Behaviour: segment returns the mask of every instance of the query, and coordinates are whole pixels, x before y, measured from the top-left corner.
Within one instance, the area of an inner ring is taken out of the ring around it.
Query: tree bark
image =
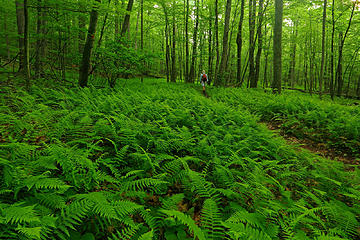
[[[29,55],[29,25],[28,8],[28,4],[27,0],[24,0],[23,10],[24,12],[24,50],[25,68],[26,86],[27,90],[30,90],[30,74]]]
[[[218,76],[220,58],[219,41],[218,21],[218,0],[215,0],[215,24],[214,22],[215,28],[215,36],[216,58],[216,62],[214,80],[214,85],[217,80]]]
[[[42,38],[45,37],[41,34],[43,34],[42,25],[43,22],[42,17],[43,17],[42,10],[41,5],[42,7],[42,0],[38,0],[37,17],[37,33],[36,50],[35,69],[35,76],[39,78],[42,71],[42,65],[43,67],[42,61],[42,57],[43,57],[41,53],[42,53]]]
[[[209,85],[211,81],[213,76],[212,77],[213,61],[212,43],[212,21],[213,19],[211,6],[210,4],[209,11],[209,20],[208,43],[209,44],[208,47],[208,75]]]
[[[82,13],[80,13],[79,16],[79,40],[78,38],[79,44],[78,42],[79,50],[79,54],[82,54],[84,50],[84,46],[86,37],[86,33],[85,29],[86,25],[86,16]],[[80,10],[84,8],[83,4],[80,3],[79,8]]]
[[[249,61],[249,80],[251,87],[255,87],[255,65],[254,61],[255,43],[255,35],[256,15],[256,0],[249,0]]]
[[[281,93],[282,73],[282,31],[283,9],[283,0],[275,0],[275,21],[274,30],[273,49],[274,53],[273,62],[273,71],[274,77],[272,86],[273,90],[280,94]]]
[[[79,83],[80,87],[87,87],[90,65],[91,55],[95,40],[96,29],[98,18],[98,7],[99,6],[95,5],[92,10],[90,14],[90,20],[87,37],[86,42],[84,48],[79,76]],[[101,2],[101,0],[96,0],[97,4]]]
[[[226,64],[227,64],[228,52],[228,44],[229,28],[229,24],[231,13],[231,0],[227,0],[226,6],[225,17],[224,33],[223,38],[223,48],[220,66],[218,79],[216,79],[215,84],[216,86],[220,86],[224,84]]]
[[[7,60],[9,63],[11,59],[9,38],[7,28],[7,14],[8,13],[4,12],[4,27],[5,39],[6,43],[7,55]]]
[[[330,69],[331,75],[330,87],[330,91],[331,99],[334,100],[334,43],[335,25],[335,15],[334,11],[335,7],[335,0],[333,0],[332,3],[332,29],[331,46],[331,65]]]
[[[118,4],[120,2],[117,0],[115,0],[115,9],[116,7],[115,12],[114,20],[115,30],[114,32],[115,36],[115,41],[119,36],[119,27],[120,23],[119,25],[120,15],[118,7],[119,8]]]
[[[129,0],[127,8],[127,12],[124,19],[123,25],[121,31],[121,36],[124,36],[126,32],[129,28],[130,24],[130,12],[132,11],[132,7],[133,7],[134,0]]]
[[[195,3],[196,13],[196,17],[193,38],[193,50],[192,59],[191,63],[189,76],[190,78],[190,82],[192,82],[193,83],[195,79],[195,64],[197,57],[197,38],[199,23],[199,0],[196,0]]]
[[[190,82],[189,75],[189,38],[188,33],[189,35],[188,28],[189,10],[189,0],[186,0],[186,8],[185,25],[185,74],[184,72],[185,78],[185,82],[189,83]]]
[[[240,84],[241,80],[242,72],[241,60],[242,54],[242,41],[243,43],[242,36],[242,30],[244,15],[244,10],[245,0],[241,0],[241,7],[239,24],[238,28],[237,41],[236,40],[237,46],[237,79],[236,84]]]
[[[163,8],[165,17],[165,32],[164,30],[165,37],[166,55],[166,70],[167,82],[171,81],[170,80],[170,50],[169,41],[168,24],[168,15],[166,5],[166,3],[164,3],[162,4]]]
[[[144,13],[143,2],[145,0],[141,0],[140,4],[141,6],[140,5],[141,11],[141,29],[140,46],[142,52],[144,48],[144,24],[143,11]],[[141,81],[142,83],[144,79],[143,78],[143,71],[141,74]],[[142,69],[144,69],[144,61],[142,61]]]
[[[17,27],[19,39],[18,38],[19,46],[19,67],[18,71],[21,72],[24,70],[25,66],[25,55],[24,36],[24,27],[25,23],[24,14],[24,2],[21,2],[21,0],[17,0],[15,1],[16,7]]]
[[[295,83],[295,72],[296,60],[296,56],[297,42],[296,44],[298,32],[297,23],[297,19],[294,23],[294,27],[292,37],[291,57],[290,64],[289,75],[288,79],[290,80],[290,84],[292,88],[294,87]]]
[[[176,47],[176,38],[175,40],[176,34],[176,27],[175,20],[176,22],[175,13],[175,1],[173,1],[173,17],[172,32],[173,36],[172,37],[172,51],[171,55],[172,59],[172,67],[171,78],[171,82],[176,82]]]
[[[250,87],[253,88],[257,88],[258,81],[260,73],[260,67],[262,50],[263,46],[262,47],[263,42],[262,35],[262,27],[264,11],[264,0],[260,0],[259,3],[258,25],[257,32],[258,44],[258,48],[256,56],[255,64],[255,76],[254,81],[251,85]]]
[[[319,94],[320,100],[322,97],[322,88],[324,76],[324,72],[325,54],[325,47],[326,29],[326,16],[327,4],[327,0],[324,0],[323,12],[322,25],[322,46],[321,61],[321,65],[319,83]]]
[[[340,96],[342,95],[343,81],[341,72],[342,70],[342,65],[343,49],[347,35],[351,26],[354,13],[356,7],[356,3],[354,2],[353,1],[353,6],[350,18],[348,24],[347,29],[344,36],[342,37],[341,37],[339,49],[339,53],[338,62],[337,66],[336,77],[338,84],[337,95]]]

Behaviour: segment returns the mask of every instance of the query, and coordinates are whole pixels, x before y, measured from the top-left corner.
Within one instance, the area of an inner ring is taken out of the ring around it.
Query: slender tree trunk
[[[249,82],[251,83],[251,87],[255,87],[255,65],[254,61],[255,43],[255,35],[256,15],[256,0],[249,0],[249,61]]]
[[[260,73],[260,67],[262,50],[263,46],[262,47],[263,42],[262,35],[262,27],[264,11],[264,0],[260,0],[259,2],[259,6],[258,25],[257,32],[258,44],[258,48],[256,56],[255,75],[254,81],[253,82],[250,87],[253,88],[257,88],[258,81]]]
[[[347,35],[351,26],[354,13],[356,6],[356,2],[353,2],[353,6],[350,18],[348,24],[347,29],[344,36],[343,37],[341,36],[340,44],[339,49],[339,54],[337,67],[336,76],[338,77],[336,77],[338,84],[337,95],[340,96],[342,95],[343,82],[342,75],[342,65],[343,49]]]
[[[339,35],[339,48],[338,62],[335,75],[335,79],[337,87],[337,96],[341,97],[343,85],[342,70],[342,63],[343,45],[342,41],[343,37],[342,32],[340,32]]]
[[[357,85],[356,94],[359,98],[360,96],[360,74],[359,76]]]
[[[211,6],[210,4],[209,11],[209,28],[208,35],[209,33],[208,40],[208,56],[209,54],[208,61],[208,75],[209,83],[211,82],[213,75],[212,77],[213,61],[212,43],[212,19],[213,21],[212,10]]]
[[[140,8],[137,15],[136,24],[134,38],[134,47],[136,51],[138,47],[138,37],[137,39],[139,27],[139,22],[141,11],[141,6]]]
[[[273,70],[274,77],[272,87],[275,91],[276,88],[277,93],[281,93],[282,73],[282,32],[283,10],[283,0],[275,0],[275,21],[274,30],[273,49],[274,53],[273,62],[274,65]]]
[[[296,57],[296,53],[297,45],[296,41],[297,41],[298,30],[297,25],[297,21],[295,21],[294,24],[293,37],[292,44],[291,57],[290,66],[289,77],[288,77],[290,81],[291,87],[294,87],[295,83],[295,75]]]
[[[86,29],[85,31],[86,25],[86,15],[82,13],[80,13],[79,16],[79,40],[78,38],[79,44],[78,42],[79,49],[79,53],[80,55],[83,54],[85,41],[86,37]],[[84,7],[82,3],[79,3],[79,10],[82,10],[85,6]]]
[[[82,88],[87,86],[89,73],[90,65],[91,55],[95,40],[96,29],[98,18],[98,6],[95,5],[92,10],[90,14],[90,20],[87,37],[86,42],[84,48],[81,65],[79,75],[79,84]],[[96,0],[97,4],[101,2],[101,0]]]
[[[190,78],[190,82],[192,82],[193,83],[195,79],[195,65],[197,57],[197,38],[199,23],[199,0],[196,0],[195,3],[196,13],[196,17],[193,38],[193,50],[192,59],[191,63],[189,76]]]
[[[25,55],[24,36],[24,27],[25,23],[24,14],[24,2],[23,2],[20,0],[16,0],[15,2],[16,6],[17,26],[18,33],[19,39],[18,38],[19,44],[19,67],[18,71],[21,72],[24,70],[25,66]]]
[[[271,36],[268,40],[266,36],[267,36],[267,25],[265,25],[265,42],[268,42],[267,49],[266,47],[265,54],[265,58],[264,75],[264,81],[263,88],[268,88],[268,58],[270,46]]]
[[[242,70],[241,62],[242,52],[242,41],[243,43],[242,36],[242,29],[244,16],[244,12],[245,0],[241,0],[241,7],[239,24],[238,28],[237,41],[237,79],[236,84],[240,84],[241,80]]]
[[[126,31],[129,29],[130,23],[130,13],[131,13],[134,1],[135,0],[129,0],[127,8],[127,12],[124,19],[123,25],[121,31],[121,36],[125,36]]]
[[[334,43],[335,25],[335,12],[334,14],[335,6],[335,0],[333,0],[332,3],[332,29],[331,46],[331,65],[330,69],[331,73],[330,90],[331,99],[334,100]]]
[[[27,90],[30,90],[30,73],[29,54],[29,47],[30,49],[29,42],[29,23],[28,8],[28,4],[27,0],[24,0],[23,10],[24,12],[24,50],[25,68],[26,86]]]
[[[184,72],[185,78],[185,82],[189,83],[190,82],[189,75],[189,38],[188,34],[189,34],[188,28],[189,10],[190,6],[189,5],[189,0],[186,0],[186,8],[185,25],[185,74]]]
[[[170,50],[169,41],[168,24],[168,15],[166,6],[165,4],[167,3],[163,3],[163,8],[165,16],[165,33],[164,31],[165,37],[166,55],[166,70],[167,82],[171,81],[170,80]]]
[[[141,32],[140,43],[141,47],[141,51],[143,51],[144,47],[144,24],[143,11],[144,13],[143,2],[145,0],[141,0],[140,4],[141,4]],[[143,82],[144,81],[143,74],[142,72],[141,74],[141,82]],[[145,65],[144,66],[144,61],[142,61],[142,69],[144,69]]]
[[[115,0],[115,14],[114,19],[115,29],[114,34],[115,32],[115,38],[116,40],[119,36],[119,24],[120,26],[119,22],[120,18],[119,7],[119,1],[117,0]]]
[[[42,49],[41,51],[42,45],[42,38],[45,37],[41,34],[43,33],[42,26],[42,21],[43,23],[42,16],[42,0],[38,0],[37,17],[37,33],[36,50],[35,69],[35,76],[39,78],[42,71],[42,54],[41,56]]]
[[[176,82],[176,71],[177,73],[176,66],[176,38],[175,40],[176,34],[176,27],[175,20],[176,22],[175,13],[175,1],[173,1],[173,16],[172,33],[173,34],[172,41],[172,55],[171,53],[172,61],[172,67],[171,82]]]
[[[219,72],[219,76],[215,83],[216,86],[220,86],[224,84],[225,74],[226,65],[228,56],[228,44],[229,28],[229,24],[231,13],[231,0],[227,0],[226,6],[225,19],[224,31],[223,40],[223,48],[220,66]]]
[[[325,47],[326,29],[326,16],[327,4],[327,0],[324,0],[323,12],[322,25],[322,48],[321,61],[321,65],[319,83],[319,92],[320,100],[322,97],[322,88],[324,76],[324,72],[325,54]]]
[[[6,43],[7,55],[7,61],[10,61],[11,59],[9,39],[7,28],[7,14],[8,13],[4,12],[4,27],[5,39]]]
[[[216,62],[214,80],[214,85],[216,81],[218,81],[219,74],[218,73],[219,69],[220,55],[219,42],[219,38],[218,15],[218,0],[215,0],[215,24],[214,22],[215,28],[215,34],[216,58]]]

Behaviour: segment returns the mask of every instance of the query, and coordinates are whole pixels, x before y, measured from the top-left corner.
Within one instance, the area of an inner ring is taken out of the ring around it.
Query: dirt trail
[[[360,161],[356,159],[356,157],[350,155],[345,152],[340,152],[328,147],[325,143],[319,143],[307,138],[303,139],[300,139],[290,134],[286,134],[281,128],[281,124],[272,122],[260,122],[265,125],[266,125],[268,129],[282,136],[288,143],[292,145],[296,145],[303,149],[307,149],[317,155],[334,160],[340,161],[346,164],[355,165],[360,165]]]

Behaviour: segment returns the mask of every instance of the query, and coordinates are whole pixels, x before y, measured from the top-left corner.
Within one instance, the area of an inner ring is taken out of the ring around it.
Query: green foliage
[[[62,239],[245,239],[357,239],[360,213],[360,168],[342,163],[328,160],[307,152],[297,150],[256,122],[260,119],[246,110],[254,111],[247,102],[233,106],[240,98],[230,89],[212,89],[212,94],[218,101],[204,98],[191,86],[161,83],[146,78],[141,87],[130,79],[127,88],[110,90],[93,88],[56,91],[34,87],[31,93],[6,91],[0,98],[5,107],[0,108],[1,125],[0,154],[0,238],[9,239]],[[249,102],[257,100],[246,95]]]

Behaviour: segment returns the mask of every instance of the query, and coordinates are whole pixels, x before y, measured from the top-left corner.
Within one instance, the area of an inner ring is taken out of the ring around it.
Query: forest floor
[[[59,236],[63,239],[159,239],[163,240],[250,239],[358,239],[360,235],[360,167],[347,158],[334,154],[344,149],[359,158],[360,107],[324,101],[306,95],[286,93],[280,96],[265,93],[260,90],[207,88],[208,98],[204,97],[200,86],[179,83],[169,84],[157,79],[146,79],[140,88],[140,79],[132,79],[115,89],[90,87],[82,89],[76,88],[33,86],[30,93],[20,88],[3,87],[0,97],[0,239],[13,239],[19,234],[26,239],[54,238]],[[306,135],[318,140],[316,144],[307,140]]]
[[[360,160],[358,159],[350,153],[345,151],[338,151],[329,147],[325,145],[327,144],[317,142],[305,137],[306,138],[299,138],[291,134],[286,133],[286,131],[282,130],[281,123],[275,121],[273,122],[262,122],[268,129],[281,136],[290,144],[300,149],[305,149],[313,153],[322,157],[343,162],[343,163],[353,165],[360,165]]]

